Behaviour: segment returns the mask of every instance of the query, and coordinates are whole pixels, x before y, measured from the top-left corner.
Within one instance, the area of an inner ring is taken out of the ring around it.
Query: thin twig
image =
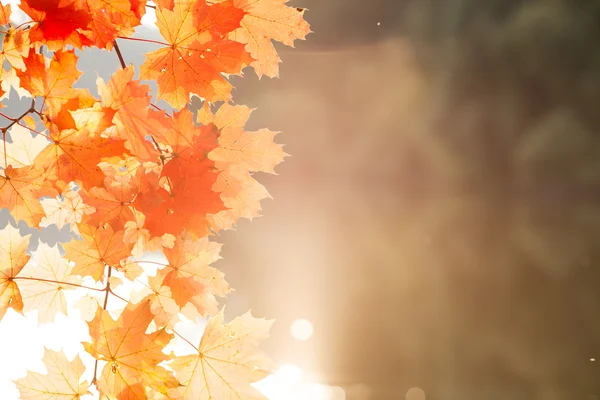
[[[119,39],[130,40],[135,41],[139,41],[143,42],[152,43],[158,44],[166,46],[172,46],[168,43],[159,41],[148,39],[139,38],[125,37],[118,36]]]
[[[38,281],[63,285],[68,285],[95,291],[104,292],[106,288],[94,288],[74,283],[65,282],[39,278],[27,277],[18,276],[11,278],[14,280],[27,280]]]
[[[112,295],[121,300],[127,303],[129,303],[129,301],[118,295],[111,289],[109,289],[109,291]]]
[[[117,54],[122,68],[125,69],[126,67],[126,65],[122,54],[116,40],[113,43],[115,50]]]
[[[106,284],[105,289],[106,293],[103,305],[103,309],[106,310],[109,294],[111,291],[109,278],[111,277],[112,269],[112,267],[108,266],[108,272],[106,278]]]
[[[175,335],[176,335],[187,343],[191,346],[199,353],[200,353],[200,350],[193,344],[187,339],[180,334],[174,330],[173,331]]]
[[[112,271],[112,267],[108,265],[108,271],[106,277],[106,284],[103,290],[104,292],[105,290],[105,296],[103,305],[103,309],[106,310],[108,299],[109,293],[111,292],[109,278],[111,277]],[[92,381],[92,384],[95,384],[97,380],[98,358],[95,361],[93,377]]]
[[[10,117],[5,114],[2,113],[1,116],[11,121],[11,123],[5,127],[0,128],[2,130],[5,132],[20,121],[23,118],[29,114],[36,111],[35,108],[35,99],[32,99],[32,102],[30,108],[24,112],[19,116],[15,118]]]

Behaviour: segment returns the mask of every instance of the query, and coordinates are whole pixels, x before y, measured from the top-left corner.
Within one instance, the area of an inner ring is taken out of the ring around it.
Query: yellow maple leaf
[[[123,230],[115,232],[110,225],[105,225],[98,228],[83,224],[79,224],[79,228],[82,239],[68,242],[62,245],[66,252],[66,257],[76,263],[72,273],[83,276],[91,276],[97,281],[101,281],[106,264],[119,269],[121,259],[128,258],[132,246],[123,242]]]
[[[34,164],[34,159],[50,142],[47,138],[42,135],[38,135],[32,136],[28,129],[20,125],[14,125],[9,132],[11,142],[6,141],[5,145],[0,146],[0,166],[5,169],[9,164],[16,168]]]
[[[207,219],[210,223],[212,228],[216,230],[227,229],[231,229],[237,220],[241,217],[247,218],[251,220],[255,217],[260,215],[261,208],[260,201],[271,197],[265,187],[249,175],[248,171],[243,168],[233,164],[220,173],[214,186],[213,190],[220,193],[221,198],[227,209],[223,210],[216,214],[209,215]]]
[[[29,244],[30,235],[21,236],[18,229],[9,224],[5,228],[0,231],[0,319],[3,318],[8,308],[12,308],[16,311],[22,313],[23,307],[22,297],[18,286],[14,279],[21,271],[30,257],[25,253]]]
[[[168,395],[175,399],[192,400],[235,399],[240,400],[267,400],[264,396],[250,385],[250,384],[266,377],[273,366],[272,361],[257,350],[258,343],[267,337],[272,321],[254,318],[248,313],[235,319],[228,324],[223,325],[223,311],[210,319],[206,327],[196,354],[179,357],[168,365],[174,370],[177,378],[183,386],[169,391]]]
[[[289,0],[233,0],[233,5],[246,13],[241,21],[239,28],[229,34],[229,38],[238,42],[246,44],[246,49],[255,60],[251,64],[258,76],[278,77],[279,73],[279,62],[281,61],[271,40],[277,41],[293,48],[295,39],[304,39],[311,31],[308,23],[304,20],[303,16],[305,9],[286,6],[285,3]],[[226,0],[218,0],[221,2]]]
[[[67,315],[67,305],[63,290],[76,289],[76,286],[68,284],[80,284],[80,278],[70,275],[72,269],[67,260],[62,257],[58,246],[50,246],[44,243],[40,243],[36,251],[32,252],[32,258],[22,270],[19,276],[29,278],[18,283],[24,302],[24,311],[38,310],[38,322],[43,323],[53,322],[58,312]],[[66,282],[61,284],[56,282]]]
[[[68,360],[63,352],[58,352],[46,349],[43,359],[43,362],[47,369],[47,374],[28,371],[27,376],[14,382],[20,393],[20,400],[65,400],[80,399],[82,396],[90,393],[88,389],[90,385],[87,381],[81,382],[81,378],[86,368],[78,355],[71,361]]]
[[[209,159],[215,161],[216,168],[223,169],[225,165],[233,163],[243,167],[249,171],[260,171],[275,174],[274,167],[281,162],[287,154],[283,150],[281,144],[276,144],[273,140],[277,133],[266,129],[253,132],[245,132],[243,128],[253,110],[245,106],[232,106],[224,103],[215,114],[213,122],[221,131],[218,141],[218,147],[209,153]]]

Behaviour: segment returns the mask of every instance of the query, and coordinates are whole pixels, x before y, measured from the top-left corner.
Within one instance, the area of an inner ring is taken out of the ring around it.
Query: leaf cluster
[[[283,0],[21,0],[20,8],[29,19],[17,26],[10,21],[11,5],[0,7],[2,42],[0,76],[2,99],[15,92],[30,99],[30,106],[16,117],[0,112],[6,122],[0,129],[3,141],[0,151],[0,206],[8,209],[14,219],[39,230],[52,225],[71,230],[77,239],[58,246],[40,243],[34,251],[28,251],[31,237],[10,224],[0,232],[0,320],[10,308],[19,313],[37,310],[39,323],[52,323],[58,313],[68,314],[66,292],[77,289],[87,293],[78,301],[92,338],[82,348],[96,360],[92,382],[83,382],[84,366],[79,356],[69,361],[63,353],[47,350],[43,359],[48,374],[30,372],[16,383],[22,399],[77,399],[87,395],[94,385],[102,399],[263,399],[250,384],[268,375],[271,363],[255,346],[267,336],[271,322],[245,315],[226,323],[217,301],[231,290],[222,272],[210,265],[219,258],[220,245],[211,238],[217,231],[234,228],[238,219],[259,216],[261,200],[270,195],[252,176],[256,172],[275,173],[273,168],[287,156],[274,140],[276,133],[265,129],[247,133],[243,128],[252,111],[247,106],[231,105],[231,85],[226,77],[251,66],[259,76],[277,77],[279,59],[271,40],[290,45],[310,32],[301,9],[286,6]],[[122,66],[106,82],[97,78],[97,97],[87,89],[73,87],[83,73],[77,69],[78,52],[92,47],[114,51]],[[156,45],[139,69],[127,64],[117,42],[121,40],[145,41]],[[199,344],[193,344],[174,330],[182,314],[191,319],[210,317]],[[147,10],[153,9],[163,42],[133,36]],[[164,351],[176,335],[189,343],[194,353],[181,358]],[[147,80],[157,82],[157,99],[170,105],[167,111],[154,104]],[[193,95],[204,98],[204,107],[195,115],[186,106]],[[123,302],[122,312],[115,318],[106,309],[110,297]],[[145,253],[162,251],[165,262],[144,261]],[[132,288],[134,282],[141,283],[144,289],[116,293],[117,286]]]

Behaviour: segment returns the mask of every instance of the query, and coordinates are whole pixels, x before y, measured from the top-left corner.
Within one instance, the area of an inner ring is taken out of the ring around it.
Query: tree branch
[[[126,64],[124,60],[123,56],[118,45],[117,41],[116,40],[113,42],[114,48],[117,54],[122,68],[124,69],[126,68]]]

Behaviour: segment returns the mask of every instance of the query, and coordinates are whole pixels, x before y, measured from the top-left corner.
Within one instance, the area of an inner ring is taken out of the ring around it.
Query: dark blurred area
[[[310,9],[305,15],[315,32],[293,49],[281,48],[281,80],[257,79],[250,70],[244,79],[234,79],[235,101],[257,108],[251,119],[251,127],[283,131],[277,138],[292,156],[276,170],[280,175],[259,177],[275,199],[264,203],[264,216],[222,235],[224,259],[220,263],[236,291],[229,299],[228,311],[235,315],[251,307],[256,315],[278,319],[266,349],[280,362],[295,363],[315,372],[326,383],[343,386],[348,400],[403,399],[409,387],[420,386],[431,400],[600,400],[600,275],[599,271],[600,209],[600,51],[600,1],[432,0],[327,0],[294,0],[293,5]],[[292,340],[288,328],[295,318],[306,318],[314,322],[315,336],[305,343]]]

